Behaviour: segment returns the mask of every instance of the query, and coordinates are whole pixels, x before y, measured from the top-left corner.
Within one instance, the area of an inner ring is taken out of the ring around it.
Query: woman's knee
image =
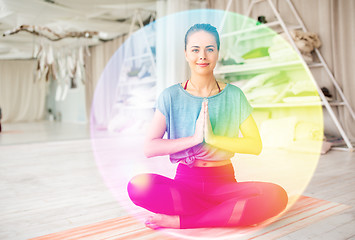
[[[261,194],[262,198],[267,202],[273,206],[275,206],[272,208],[280,212],[284,210],[286,208],[288,201],[288,197],[287,193],[284,188],[277,184],[264,182],[265,183],[258,184],[262,193]]]
[[[138,201],[140,201],[146,194],[151,184],[151,176],[148,174],[141,174],[134,177],[128,182],[127,189],[128,194],[131,200],[135,203]]]
[[[280,212],[284,210],[286,208],[288,201],[288,195],[285,189],[280,186],[281,185],[273,184],[272,191],[273,198],[276,204],[280,210]]]

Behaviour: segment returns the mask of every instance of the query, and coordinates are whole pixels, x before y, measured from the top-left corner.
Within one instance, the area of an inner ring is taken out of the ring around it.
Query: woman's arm
[[[233,152],[238,153],[260,155],[262,148],[262,143],[258,129],[256,124],[251,114],[240,126],[240,129],[243,137],[239,138],[233,138],[221,136],[217,136],[213,134],[209,118],[208,111],[207,109],[206,119],[205,126],[206,124],[205,135],[205,141],[209,144],[222,149]]]
[[[163,139],[164,134],[166,130],[166,120],[164,115],[157,109],[154,115],[153,120],[147,134],[144,145],[144,153],[146,157],[150,157],[166,155],[175,153],[186,149],[195,146],[203,141],[203,134],[204,114],[201,114],[205,108],[201,108],[201,111],[196,123],[195,133],[193,136],[176,139]]]

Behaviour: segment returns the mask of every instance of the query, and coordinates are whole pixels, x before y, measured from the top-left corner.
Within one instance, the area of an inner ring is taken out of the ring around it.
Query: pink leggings
[[[260,223],[272,217],[277,215],[285,209],[288,199],[287,194],[283,188],[273,183],[259,182],[236,182],[234,175],[234,170],[232,164],[218,167],[196,167],[190,168],[183,164],[179,164],[174,179],[155,174],[143,174],[135,177],[128,183],[128,193],[133,203],[155,213],[180,216],[180,228],[220,227],[246,226]]]

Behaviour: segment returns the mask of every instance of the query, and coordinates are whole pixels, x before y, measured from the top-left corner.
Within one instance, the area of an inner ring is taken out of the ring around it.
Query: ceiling
[[[148,21],[156,9],[156,0],[0,0],[0,59],[24,59],[33,58],[35,46],[44,43],[59,47],[87,45],[94,45],[126,33],[129,33],[133,16],[138,8],[142,17],[143,21]],[[87,32],[87,37],[66,37],[60,40],[52,41],[46,38],[24,31],[26,29],[56,39],[60,38],[54,34],[59,34],[61,38],[71,32],[78,35]],[[20,31],[14,34],[9,34],[19,29],[20,25],[27,25]],[[138,24],[133,27],[138,29]]]

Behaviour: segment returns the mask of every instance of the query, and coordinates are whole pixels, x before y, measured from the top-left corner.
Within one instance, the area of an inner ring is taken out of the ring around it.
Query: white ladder
[[[347,148],[334,147],[331,149],[354,151],[354,148],[349,138],[345,132],[341,124],[337,118],[331,106],[345,106],[354,120],[355,120],[355,114],[349,103],[343,93],[339,85],[336,81],[333,74],[330,70],[319,50],[315,48],[315,52],[320,62],[319,64],[313,64],[308,67],[316,67],[323,68],[326,72],[335,88],[341,99],[341,102],[330,103],[325,96],[323,92],[320,88],[316,82],[315,83],[318,93],[322,101],[322,103],[325,107],[341,135],[347,147]],[[262,2],[267,2],[272,10],[277,20],[277,21],[265,24],[271,26],[280,25],[285,33],[289,39],[291,44],[298,54],[302,57],[302,56],[291,36],[291,35],[285,23],[276,8],[272,0],[252,0],[248,7],[246,15],[248,17],[250,17],[251,12],[255,4]],[[301,29],[305,32],[308,32],[302,20],[296,10],[291,0],[285,0],[297,21],[299,25],[292,29]],[[230,7],[233,0],[229,0],[227,5],[226,12],[228,12]]]
[[[141,38],[142,36],[142,41],[147,50],[147,53],[141,54],[134,56],[123,57],[123,61],[122,66],[126,67],[126,65],[128,62],[137,60],[143,58],[149,58],[152,68],[152,75],[156,76],[156,65],[153,52],[152,52],[147,35],[147,31],[145,28],[142,13],[147,11],[150,15],[149,24],[155,21],[156,16],[156,12],[148,9],[136,9],[132,17],[131,22],[130,28],[125,44],[131,38],[133,33],[138,30],[142,31]],[[114,116],[116,114],[116,110],[122,106],[120,104],[116,105],[122,100],[121,94],[126,93],[132,89],[137,82],[124,82],[121,86],[121,82],[119,82],[116,87],[115,94],[115,103],[113,107],[115,109],[112,111]],[[125,79],[124,75],[127,73],[125,71],[121,71],[119,75],[119,80]],[[151,81],[142,82],[142,81],[138,84],[147,83],[151,83]],[[126,86],[126,88],[122,88],[122,85]],[[138,24],[139,28],[137,30],[136,27]],[[124,44],[120,47],[124,47]],[[131,86],[128,89],[127,86]]]

